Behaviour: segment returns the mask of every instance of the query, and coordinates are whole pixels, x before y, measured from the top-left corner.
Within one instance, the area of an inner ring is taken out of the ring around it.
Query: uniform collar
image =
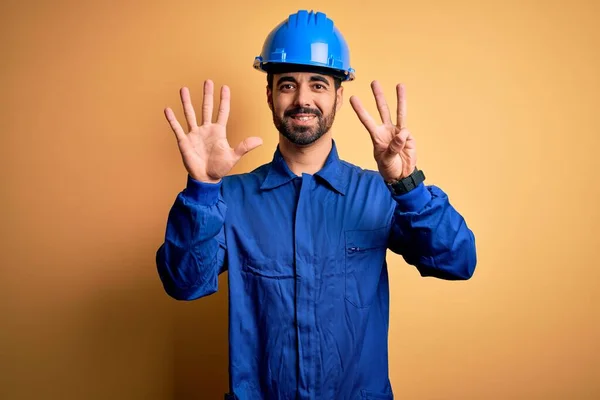
[[[343,169],[337,151],[335,141],[332,140],[332,149],[329,154],[323,167],[315,175],[325,182],[327,187],[345,196],[349,176],[342,173]],[[280,151],[279,146],[277,146],[273,159],[270,165],[269,170],[260,188],[262,190],[269,190],[285,184],[297,177],[288,167]]]

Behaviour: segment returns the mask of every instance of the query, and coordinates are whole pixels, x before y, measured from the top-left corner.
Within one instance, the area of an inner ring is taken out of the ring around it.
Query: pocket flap
[[[384,247],[387,247],[389,232],[389,226],[372,230],[353,230],[345,232],[345,240],[347,249],[352,249],[356,251],[366,250]]]
[[[287,264],[275,261],[260,261],[247,259],[242,262],[242,271],[261,277],[275,279],[293,279],[294,275],[293,268]]]

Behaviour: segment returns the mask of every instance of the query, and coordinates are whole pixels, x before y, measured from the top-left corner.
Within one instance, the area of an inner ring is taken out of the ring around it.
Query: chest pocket
[[[386,252],[389,233],[389,227],[385,227],[380,229],[370,230],[351,230],[345,232],[345,297],[348,302],[359,308],[369,307],[373,301],[376,293]]]

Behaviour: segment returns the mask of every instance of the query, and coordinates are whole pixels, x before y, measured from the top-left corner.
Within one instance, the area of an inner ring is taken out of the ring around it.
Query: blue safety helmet
[[[254,68],[267,72],[298,70],[311,70],[315,69],[324,71],[345,80],[352,81],[355,77],[355,70],[350,67],[350,61],[348,45],[340,32],[334,25],[333,21],[323,13],[304,10],[300,10],[275,27],[266,38],[261,54],[254,59]]]

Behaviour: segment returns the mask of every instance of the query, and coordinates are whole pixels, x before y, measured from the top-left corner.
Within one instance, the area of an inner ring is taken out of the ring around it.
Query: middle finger
[[[378,81],[373,81],[371,85],[372,90],[374,95],[378,110],[381,117],[383,123],[386,124],[391,123],[391,118],[389,108],[386,101],[382,88]]]
[[[214,86],[213,82],[211,80],[207,80],[204,84],[204,90],[202,112],[202,125],[210,124],[212,121],[213,106]]]

